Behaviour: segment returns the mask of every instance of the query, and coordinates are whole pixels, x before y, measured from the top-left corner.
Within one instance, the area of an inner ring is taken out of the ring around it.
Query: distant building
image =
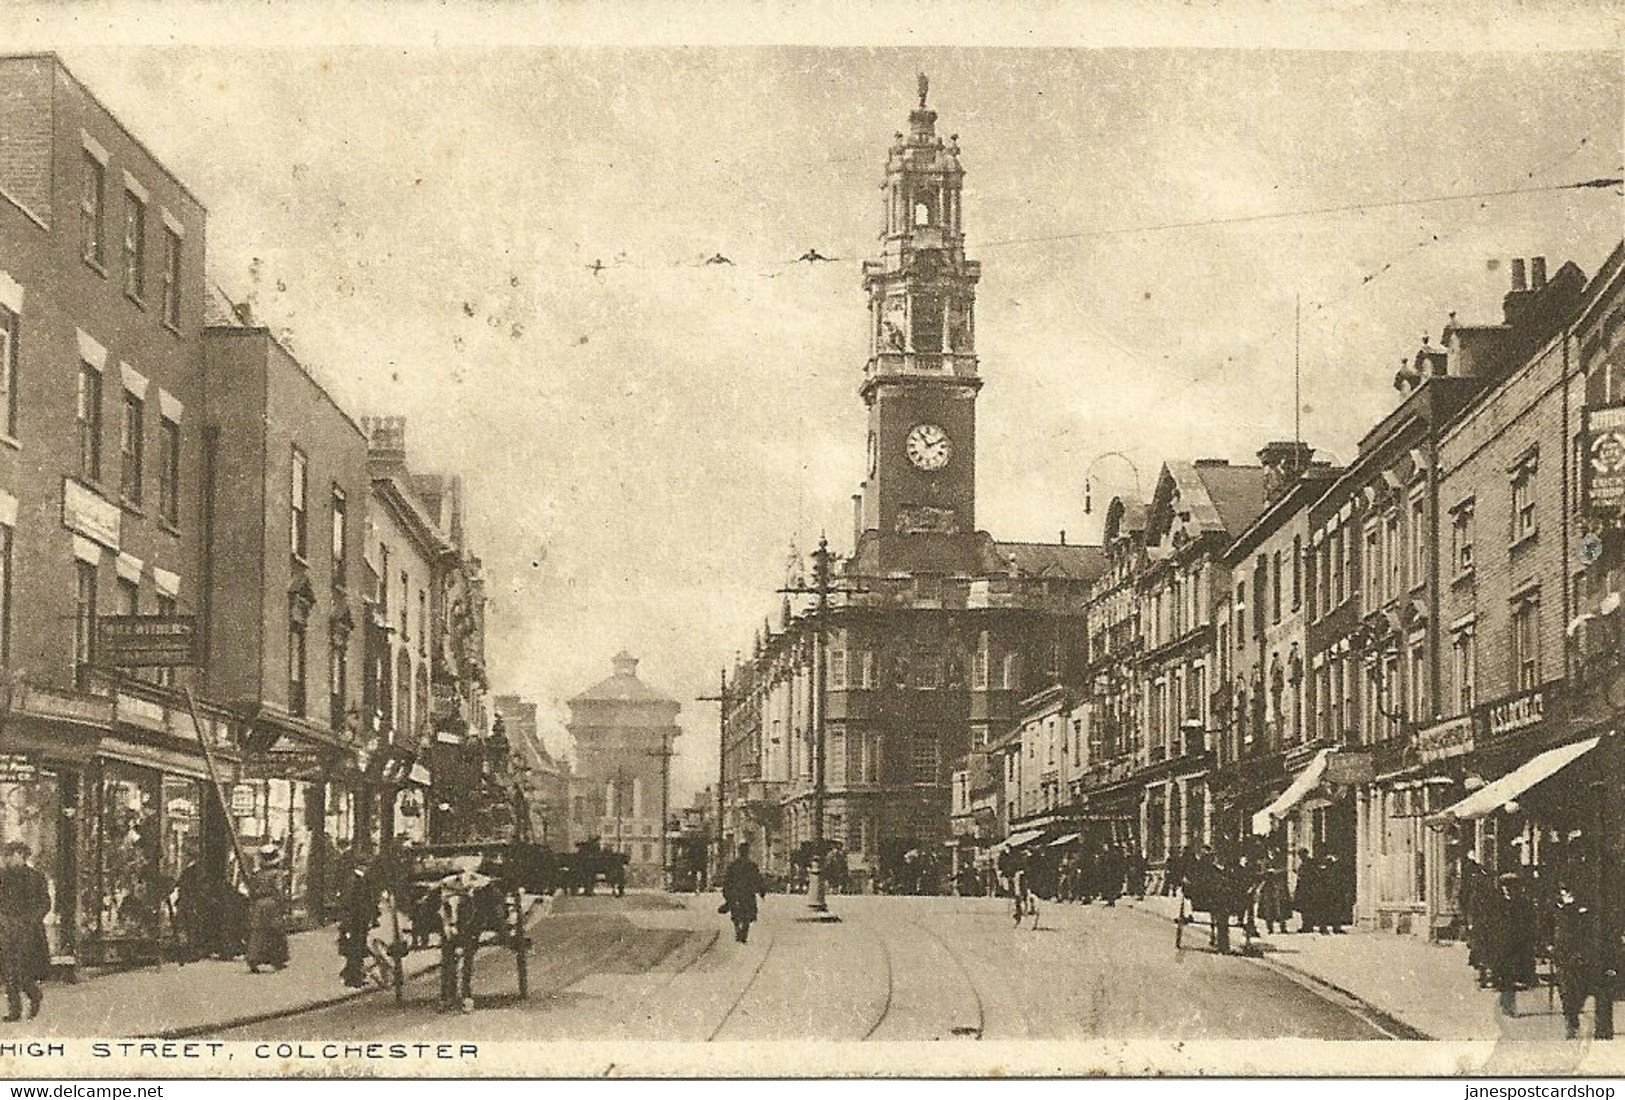
[[[539,734],[536,704],[515,695],[498,695],[492,701],[493,709],[502,723],[513,754],[514,768],[524,795],[530,818],[528,826],[531,839],[555,850],[567,848],[570,842],[569,818],[570,778],[570,763],[549,753]]]
[[[681,704],[647,685],[636,675],[638,660],[624,650],[613,659],[614,674],[571,699],[567,726],[575,745],[576,769],[571,779],[570,839],[573,844],[596,838],[605,846],[628,856],[629,880],[636,885],[662,886],[665,823],[669,813],[669,757],[674,739],[682,733],[675,721]]]

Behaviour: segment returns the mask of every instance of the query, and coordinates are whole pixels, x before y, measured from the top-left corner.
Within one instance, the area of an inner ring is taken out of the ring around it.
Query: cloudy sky
[[[1464,320],[1497,320],[1509,257],[1542,255],[1592,272],[1621,236],[1621,199],[1609,190],[1551,191],[1401,206],[1399,200],[1539,188],[1621,172],[1622,79],[1619,53],[1456,51],[1434,39],[1422,50],[1009,49],[559,45],[521,36],[440,34],[417,7],[410,34],[339,45],[297,35],[130,47],[41,16],[27,44],[59,50],[68,64],[208,204],[211,263],[218,282],[259,309],[352,412],[405,414],[415,463],[463,472],[493,597],[491,659],[498,689],[533,695],[552,716],[551,744],[563,748],[564,699],[604,675],[623,645],[642,657],[645,678],[685,701],[677,785],[692,791],[715,774],[715,710],[694,701],[772,612],[791,545],[809,550],[823,528],[845,550],[864,451],[862,258],[875,250],[883,151],[911,108],[917,70],[928,71],[941,132],[961,135],[969,252],[984,263],[977,326],[986,385],[979,401],[979,519],[1003,539],[1094,538],[1102,508],[1085,515],[1083,483],[1097,455],[1125,452],[1147,491],[1163,458],[1214,455],[1245,461],[1266,439],[1292,436],[1293,299],[1302,297],[1303,435],[1340,458],[1394,401],[1393,368],[1454,311]],[[1095,463],[1095,499],[1135,488],[1128,463]],[[1361,205],[1366,209],[1196,227],[1187,224]],[[810,247],[840,262],[811,266],[790,262]]]

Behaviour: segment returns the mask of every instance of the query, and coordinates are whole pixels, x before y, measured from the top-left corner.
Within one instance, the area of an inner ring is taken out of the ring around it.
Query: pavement
[[[1560,1042],[1565,1038],[1562,1015],[1551,986],[1517,992],[1513,1016],[1501,1013],[1497,992],[1480,988],[1464,944],[1431,942],[1422,937],[1351,929],[1342,935],[1292,932],[1261,935],[1256,942],[1261,950],[1259,961],[1353,998],[1412,1033],[1409,1037],[1462,1041],[1513,1041]],[[1119,904],[1173,921],[1179,910],[1178,897],[1149,897],[1143,900],[1127,899]],[[1207,943],[1208,930],[1205,923],[1188,930],[1192,942]],[[1242,942],[1239,930],[1232,929],[1232,949]],[[1590,1034],[1589,1013],[1582,1021],[1582,1034]]]
[[[40,1017],[15,1023],[0,1023],[0,1041],[39,1038],[113,1037],[121,1038],[174,1037],[209,1033],[228,1027],[283,1018],[318,1008],[372,999],[393,1003],[393,993],[371,985],[358,990],[345,986],[339,976],[343,961],[338,954],[336,925],[289,935],[290,959],[285,969],[250,973],[243,959],[172,963],[85,975],[76,983],[52,982],[44,984],[45,999]],[[412,951],[402,962],[406,979],[416,979],[439,967],[438,949]]]

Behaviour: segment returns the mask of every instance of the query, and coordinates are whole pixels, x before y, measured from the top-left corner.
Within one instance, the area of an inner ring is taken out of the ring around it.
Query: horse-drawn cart
[[[404,1001],[404,959],[412,946],[427,946],[430,935],[438,936],[441,959],[441,1007],[460,1005],[464,1012],[471,1010],[474,957],[482,945],[500,945],[514,951],[519,997],[528,997],[528,940],[526,925],[529,898],[552,892],[556,861],[544,847],[520,842],[476,842],[407,848],[381,894],[378,934],[372,942],[374,980],[393,987],[397,1001]],[[410,946],[401,918],[410,923]]]

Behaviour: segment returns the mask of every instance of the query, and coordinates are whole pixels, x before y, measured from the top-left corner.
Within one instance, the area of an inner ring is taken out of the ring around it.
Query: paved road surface
[[[448,1017],[435,1011],[436,975],[410,983],[404,1009],[383,995],[223,1034],[224,1038],[328,1039],[731,1040],[806,1038],[835,1040],[1028,1039],[1233,1039],[1293,1037],[1371,1040],[1385,1035],[1367,1019],[1252,961],[1174,947],[1172,925],[1148,913],[1102,907],[1047,906],[1036,931],[1015,928],[999,899],[833,897],[840,924],[803,924],[804,898],[770,895],[748,945],[736,944],[713,895],[685,898],[643,893],[623,898],[566,899],[537,925],[531,961],[531,1000],[517,1001],[512,954],[495,948],[482,951],[475,984],[480,1007],[473,1015]]]

